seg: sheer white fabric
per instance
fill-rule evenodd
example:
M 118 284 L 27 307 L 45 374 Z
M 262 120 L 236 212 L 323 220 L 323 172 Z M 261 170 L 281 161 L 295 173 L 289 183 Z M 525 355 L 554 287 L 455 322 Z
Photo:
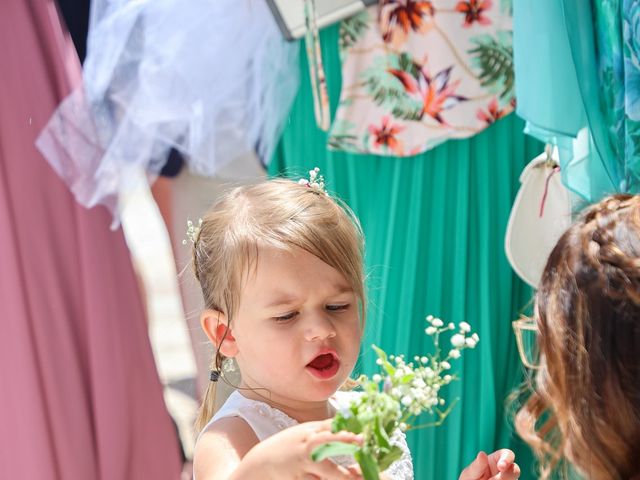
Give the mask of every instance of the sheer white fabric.
M 59 107 L 38 139 L 38 146 L 54 169 L 68 184 L 79 202 L 88 207 L 101 203 L 110 208 L 118 220 L 118 194 L 130 184 L 130 172 L 143 168 L 152 177 L 162 169 L 172 146 L 184 155 L 193 173 L 212 177 L 223 165 L 253 150 L 265 164 L 269 161 L 298 87 L 298 45 L 284 40 L 264 0 L 94 0 L 92 4 L 87 50 L 82 83 Z
M 239 391 L 234 391 L 216 414 L 203 430 L 204 432 L 215 421 L 222 418 L 237 416 L 245 420 L 254 431 L 257 437 L 261 441 L 289 427 L 296 426 L 298 422 L 281 411 L 263 402 L 245 398 Z M 391 442 L 403 449 L 403 456 L 389 467 L 384 473 L 387 480 L 413 480 L 413 469 L 410 451 L 406 442 L 405 434 L 398 429 L 391 438 Z M 359 394 L 355 392 L 337 392 L 335 396 L 331 401 L 335 408 L 346 407 L 353 396 Z M 352 457 L 341 457 L 334 460 L 341 465 L 347 466 L 355 462 Z

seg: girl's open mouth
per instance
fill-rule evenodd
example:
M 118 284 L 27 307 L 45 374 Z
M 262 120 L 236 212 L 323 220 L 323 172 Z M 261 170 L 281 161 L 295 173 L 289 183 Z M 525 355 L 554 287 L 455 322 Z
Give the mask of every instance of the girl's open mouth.
M 318 355 L 310 362 L 306 365 L 306 369 L 314 376 L 324 380 L 329 379 L 336 375 L 340 366 L 340 362 L 336 354 L 332 353 L 324 353 L 319 355 Z

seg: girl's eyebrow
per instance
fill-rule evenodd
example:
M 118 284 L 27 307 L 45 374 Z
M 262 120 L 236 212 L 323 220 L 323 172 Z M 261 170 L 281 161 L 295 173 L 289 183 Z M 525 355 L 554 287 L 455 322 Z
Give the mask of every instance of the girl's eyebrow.
M 264 307 L 269 308 L 277 306 L 292 304 L 296 302 L 297 298 L 289 294 L 283 293 L 279 293 L 277 298 Z
M 275 293 L 276 297 L 273 301 L 269 302 L 264 308 L 270 308 L 278 306 L 287 305 L 295 303 L 298 301 L 298 298 L 288 293 L 284 292 Z M 346 293 L 352 293 L 353 289 L 351 286 L 338 284 L 333 286 L 335 291 L 331 295 L 340 295 Z
M 347 285 L 339 284 L 335 284 L 337 285 L 334 285 L 335 290 L 335 294 L 338 295 L 346 293 L 353 293 L 353 289 L 351 286 Z

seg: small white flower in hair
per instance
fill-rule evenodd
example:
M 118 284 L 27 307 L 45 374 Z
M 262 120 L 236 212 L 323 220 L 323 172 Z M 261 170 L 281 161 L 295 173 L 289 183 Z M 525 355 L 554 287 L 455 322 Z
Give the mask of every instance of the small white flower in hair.
M 325 186 L 324 177 L 321 175 L 319 175 L 320 170 L 317 166 L 314 169 L 309 171 L 309 179 L 301 179 L 297 182 L 302 185 L 306 185 L 307 187 L 314 188 L 320 191 L 326 195 L 327 191 L 325 190 Z
M 191 243 L 195 244 L 199 234 L 202 223 L 202 219 L 200 218 L 196 227 L 191 220 L 187 220 L 187 230 L 186 235 L 188 239 Z M 182 241 L 183 245 L 187 245 L 187 238 Z

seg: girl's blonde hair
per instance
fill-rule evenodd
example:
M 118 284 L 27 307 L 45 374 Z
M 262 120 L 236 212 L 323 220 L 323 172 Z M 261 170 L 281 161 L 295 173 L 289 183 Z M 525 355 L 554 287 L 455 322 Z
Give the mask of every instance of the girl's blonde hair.
M 640 328 L 640 196 L 614 195 L 587 209 L 580 218 L 560 239 L 548 259 L 537 295 L 536 315 L 541 359 L 534 392 L 516 416 L 516 430 L 533 448 L 541 463 L 541 479 L 549 479 L 556 467 L 568 461 L 591 480 L 626 480 L 640 474 Z
M 363 236 L 358 220 L 347 206 L 318 189 L 283 179 L 277 179 L 234 189 L 217 203 L 204 218 L 194 242 L 192 252 L 194 273 L 200 284 L 204 298 L 205 308 L 219 311 L 226 316 L 230 325 L 238 310 L 241 286 L 248 273 L 255 267 L 260 247 L 271 247 L 287 251 L 298 247 L 312 254 L 341 273 L 353 289 L 359 304 L 360 318 L 364 319 L 365 299 L 363 264 Z M 215 406 L 215 383 L 210 381 L 204 397 L 195 427 L 199 432 L 213 415 Z M 217 350 L 212 359 L 212 370 L 221 371 L 224 358 Z

